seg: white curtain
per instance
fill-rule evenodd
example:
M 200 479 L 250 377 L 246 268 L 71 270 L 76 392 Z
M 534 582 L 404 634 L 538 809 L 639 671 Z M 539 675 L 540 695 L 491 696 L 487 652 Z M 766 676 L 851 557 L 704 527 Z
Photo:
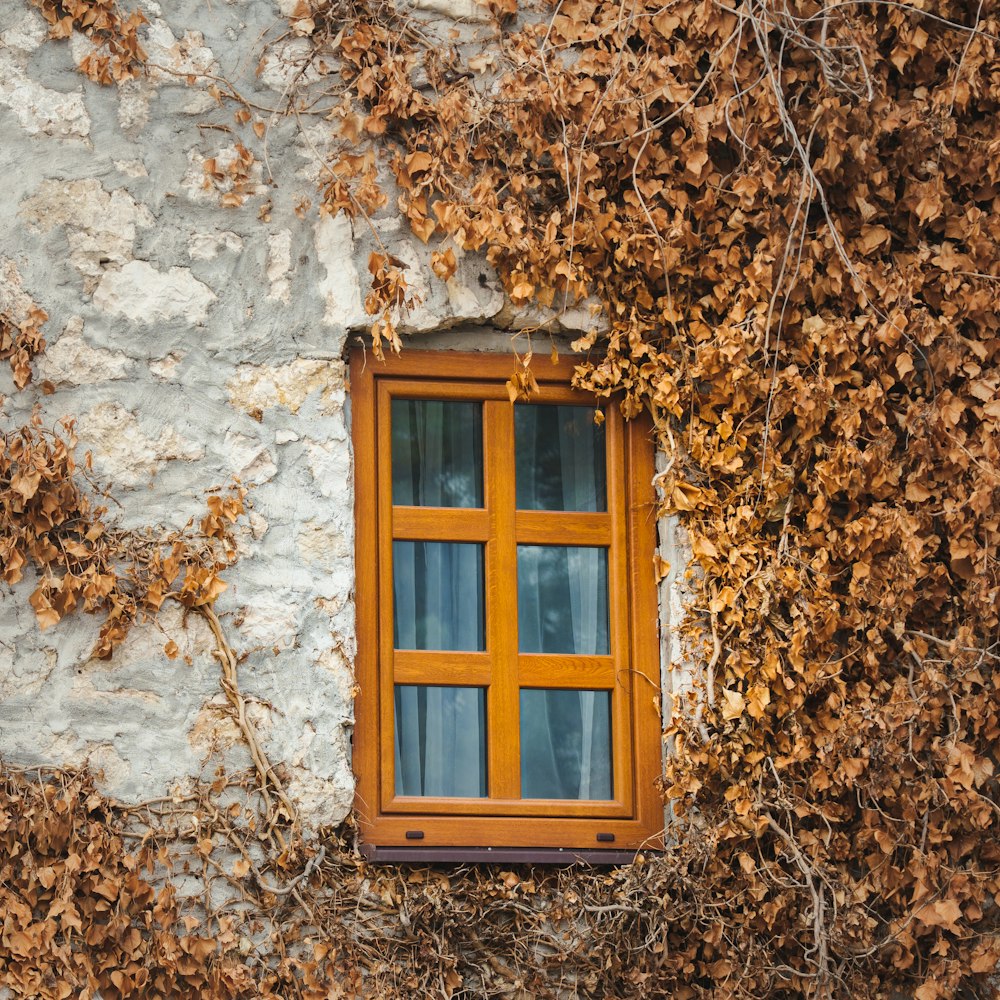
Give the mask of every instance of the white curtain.
M 395 785 L 397 794 L 422 796 L 467 797 L 482 797 L 486 795 L 485 716 L 485 691 L 479 688 L 398 685 L 395 689 Z
M 524 653 L 551 653 L 589 655 L 606 655 L 609 651 L 607 575 L 607 549 L 591 547 L 523 545 L 517 549 L 519 650 Z
M 486 795 L 486 705 L 484 689 L 397 684 L 395 691 L 395 768 L 396 794 L 477 797 Z M 480 650 L 486 648 L 483 615 L 483 546 L 442 542 L 395 541 L 392 545 L 395 649 L 439 649 Z M 392 403 L 392 500 L 397 504 L 436 507 L 477 507 L 482 505 L 482 422 L 480 404 L 398 399 Z
M 607 799 L 611 797 L 609 693 L 604 691 L 542 689 L 521 691 L 521 736 L 522 796 L 526 798 Z M 601 655 L 609 652 L 606 549 L 559 546 L 518 546 L 519 645 L 521 652 Z
M 606 691 L 578 690 L 525 690 L 521 692 L 520 706 L 521 724 L 521 793 L 523 798 L 586 799 L 609 799 L 612 795 L 610 739 L 610 693 Z
M 393 541 L 394 619 L 394 648 L 410 650 L 447 650 L 480 651 L 485 649 L 483 586 L 483 546 L 477 543 Z
M 482 475 L 482 404 L 471 402 L 393 399 L 391 412 L 393 504 L 447 507 L 481 507 L 483 494 Z
M 397 795 L 483 797 L 486 792 L 485 690 L 478 688 L 401 685 L 395 687 L 395 784 Z M 394 616 L 394 646 L 398 649 L 441 650 L 485 650 L 482 546 L 478 544 L 398 541 L 393 543 Z M 474 507 L 482 506 L 482 409 L 479 403 L 394 399 L 391 410 L 393 503 L 402 505 Z
M 605 428 L 594 424 L 592 407 L 544 405 L 520 405 L 515 408 L 516 484 L 517 507 L 526 510 L 606 511 Z
M 484 689 L 420 685 L 395 687 L 395 776 L 397 794 L 411 795 L 480 797 L 486 794 L 485 765 L 485 693 Z M 483 594 L 483 552 L 480 544 L 398 541 L 393 542 L 393 567 L 395 599 L 394 647 L 400 649 L 476 651 L 485 649 Z

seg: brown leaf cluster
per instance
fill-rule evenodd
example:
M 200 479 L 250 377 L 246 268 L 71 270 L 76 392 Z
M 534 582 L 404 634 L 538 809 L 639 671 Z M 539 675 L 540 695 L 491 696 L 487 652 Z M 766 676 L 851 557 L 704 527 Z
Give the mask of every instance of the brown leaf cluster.
M 373 350 L 377 358 L 383 358 L 383 341 L 387 343 L 393 351 L 398 353 L 402 344 L 397 328 L 397 318 L 402 310 L 412 308 L 415 303 L 415 297 L 407 295 L 407 284 L 404 273 L 406 265 L 402 260 L 387 252 L 374 252 L 370 254 L 368 269 L 372 276 L 370 289 L 364 302 L 366 314 L 374 317 L 371 328 Z
M 41 629 L 49 628 L 76 609 L 106 616 L 93 653 L 105 659 L 125 637 L 133 623 L 156 614 L 166 599 L 172 599 L 191 609 L 210 607 L 227 586 L 218 574 L 236 556 L 231 527 L 244 511 L 242 491 L 208 498 L 209 511 L 196 535 L 189 527 L 179 531 L 123 531 L 107 524 L 107 509 L 93 503 L 94 488 L 76 462 L 74 422 L 66 418 L 56 432 L 46 430 L 37 414 L 27 426 L 0 435 L 0 575 L 7 585 L 17 584 L 30 569 L 38 582 L 29 599 Z
M 752 929 L 723 924 L 712 900 L 712 841 L 674 849 L 668 863 L 646 857 L 620 870 L 476 866 L 425 867 L 368 865 L 351 850 L 352 828 L 326 834 L 322 848 L 283 838 L 285 823 L 268 819 L 255 781 L 218 772 L 214 780 L 168 798 L 126 807 L 99 796 L 87 776 L 26 774 L 8 768 L 0 783 L 0 897 L 12 915 L 0 937 L 0 984 L 38 997 L 90 996 L 96 982 L 108 997 L 258 997 L 267 1000 L 435 996 L 615 998 L 697 996 L 706 981 L 728 990 L 756 960 L 760 939 Z M 771 892 L 763 909 L 772 921 L 785 912 L 779 900 L 785 873 L 742 856 L 740 900 L 746 907 Z M 927 921 L 950 919 L 948 906 L 928 906 Z M 733 945 L 745 949 L 738 964 L 729 953 Z M 272 838 L 277 841 L 265 858 L 260 848 Z M 28 927 L 31 944 L 17 934 Z
M 12 318 L 4 314 L 0 314 L 0 360 L 8 360 L 17 389 L 23 389 L 33 377 L 31 365 L 34 357 L 44 351 L 46 344 L 41 328 L 48 319 L 47 313 L 35 306 L 20 323 L 15 323 Z
M 220 194 L 220 203 L 225 207 L 235 208 L 242 206 L 247 199 L 255 193 L 257 186 L 252 177 L 251 170 L 255 162 L 255 157 L 241 142 L 237 142 L 233 150 L 233 155 L 225 159 L 218 157 L 211 157 L 205 160 L 203 166 L 204 177 L 202 186 L 205 191 L 217 190 Z M 245 112 L 248 121 L 250 115 Z
M 116 0 L 30 0 L 40 11 L 49 25 L 50 38 L 68 38 L 74 30 L 83 33 L 93 42 L 95 48 L 82 59 L 78 69 L 90 79 L 101 84 L 119 83 L 142 74 L 146 56 L 138 35 L 140 27 L 149 22 L 139 9 L 127 14 L 121 10 Z
M 190 997 L 204 1000 L 243 996 L 249 978 L 241 965 L 226 956 L 234 951 L 235 935 L 225 930 L 214 938 L 193 933 L 192 919 L 171 885 L 154 886 L 153 874 L 171 861 L 152 841 L 130 839 L 123 816 L 96 792 L 88 778 L 73 775 L 31 776 L 8 770 L 0 773 L 0 984 L 17 996 L 53 1000 Z

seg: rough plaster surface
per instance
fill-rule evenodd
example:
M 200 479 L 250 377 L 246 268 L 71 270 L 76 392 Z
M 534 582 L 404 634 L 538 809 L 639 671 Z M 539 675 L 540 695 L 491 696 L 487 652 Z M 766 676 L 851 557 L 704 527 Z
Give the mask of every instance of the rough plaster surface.
M 44 180 L 34 194 L 21 203 L 19 217 L 31 228 L 44 233 L 60 226 L 65 229 L 70 262 L 84 279 L 84 288 L 91 292 L 107 269 L 116 270 L 132 260 L 137 225 L 146 228 L 155 225 L 152 213 L 123 190 L 107 192 L 97 178 L 70 181 Z
M 354 683 L 353 526 L 352 463 L 343 351 L 368 322 L 363 305 L 368 256 L 377 239 L 367 226 L 296 210 L 303 196 L 313 197 L 323 128 L 276 116 L 268 124 L 266 152 L 251 130 L 234 128 L 233 111 L 206 94 L 207 76 L 224 77 L 261 106 L 274 106 L 299 69 L 306 43 L 291 38 L 256 71 L 260 36 L 278 33 L 291 0 L 206 4 L 201 0 L 139 1 L 151 22 L 144 41 L 154 66 L 147 79 L 101 88 L 74 72 L 88 41 L 46 42 L 42 17 L 19 3 L 6 4 L 0 23 L 0 161 L 6 187 L 0 202 L 0 309 L 21 319 L 35 302 L 47 310 L 49 348 L 36 373 L 57 391 L 15 393 L 6 366 L 0 364 L 0 422 L 8 429 L 25 423 L 36 404 L 49 425 L 65 414 L 76 416 L 81 451 L 91 451 L 97 480 L 113 482 L 122 524 L 180 526 L 203 512 L 205 492 L 239 477 L 252 486 L 253 510 L 219 610 L 241 654 L 239 677 L 269 757 L 280 764 L 306 821 L 312 827 L 343 820 L 354 796 L 350 762 Z M 241 768 L 248 760 L 223 706 L 210 635 L 201 622 L 166 610 L 158 622 L 137 628 L 108 663 L 89 657 L 100 622 L 82 615 L 39 633 L 27 600 L 34 583 L 28 578 L 12 590 L 0 587 L 0 756 L 22 764 L 93 765 L 110 794 L 132 801 L 167 793 L 223 760 Z M 372 222 L 385 246 L 409 265 L 407 278 L 421 302 L 403 326 L 430 345 L 505 351 L 519 321 L 482 258 L 460 255 L 458 272 L 445 286 L 430 275 L 430 250 L 408 235 L 391 202 Z M 241 208 L 222 206 L 226 183 L 204 183 L 206 158 L 226 166 L 235 148 L 227 129 L 255 153 Z M 418 0 L 421 15 L 471 31 L 484 12 L 476 1 Z M 579 332 L 591 322 L 584 312 L 562 325 Z M 169 661 L 162 648 L 172 638 L 182 657 Z
M 6 107 L 22 131 L 29 137 L 49 136 L 86 143 L 90 132 L 91 123 L 85 106 L 82 84 L 63 90 L 45 85 L 29 73 L 30 56 L 45 41 L 47 30 L 42 18 L 33 14 L 25 14 L 10 25 L 0 33 L 0 107 Z

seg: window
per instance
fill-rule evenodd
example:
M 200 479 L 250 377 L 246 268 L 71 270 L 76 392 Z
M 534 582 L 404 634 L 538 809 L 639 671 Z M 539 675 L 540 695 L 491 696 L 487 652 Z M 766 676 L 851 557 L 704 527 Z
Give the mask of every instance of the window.
M 663 827 L 662 804 L 654 784 L 661 768 L 656 590 L 653 575 L 655 532 L 652 447 L 648 422 L 623 420 L 613 403 L 602 408 L 604 423 L 596 423 L 594 398 L 568 388 L 573 361 L 538 363 L 539 393 L 512 406 L 504 385 L 512 370 L 511 357 L 413 350 L 382 363 L 358 353 L 351 360 L 351 396 L 355 460 L 358 681 L 354 751 L 362 838 L 370 858 L 519 858 L 509 849 L 563 849 L 599 860 L 598 851 L 631 851 L 651 844 Z

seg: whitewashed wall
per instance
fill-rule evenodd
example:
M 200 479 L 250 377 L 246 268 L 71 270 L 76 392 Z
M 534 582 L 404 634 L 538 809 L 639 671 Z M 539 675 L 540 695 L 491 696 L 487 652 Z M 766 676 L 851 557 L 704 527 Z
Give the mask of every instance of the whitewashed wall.
M 93 85 L 73 69 L 90 43 L 46 41 L 45 22 L 21 0 L 0 1 L 0 310 L 19 315 L 36 303 L 48 311 L 48 350 L 37 366 L 36 382 L 20 395 L 0 365 L 0 426 L 7 430 L 24 424 L 37 404 L 49 424 L 66 414 L 77 417 L 81 451 L 91 450 L 97 479 L 113 483 L 123 524 L 179 526 L 203 512 L 205 490 L 238 477 L 252 485 L 253 512 L 219 609 L 245 659 L 239 675 L 270 758 L 283 767 L 290 791 L 311 826 L 344 818 L 354 795 L 350 766 L 354 640 L 351 457 L 343 353 L 367 323 L 362 303 L 372 236 L 365 224 L 295 212 L 303 196 L 315 199 L 316 151 L 325 147 L 322 121 L 308 127 L 308 139 L 294 120 L 270 117 L 265 145 L 208 95 L 203 74 L 226 78 L 257 105 L 276 106 L 306 45 L 293 40 L 256 75 L 260 36 L 282 30 L 284 3 L 187 0 L 139 4 L 149 17 L 150 77 L 115 88 Z M 19 764 L 92 765 L 108 792 L 130 802 L 166 793 L 225 758 L 230 766 L 245 764 L 235 729 L 224 717 L 210 634 L 202 622 L 167 610 L 157 624 L 137 628 L 109 662 L 89 658 L 100 621 L 80 615 L 40 634 L 27 599 L 35 583 L 28 578 L 12 590 L 0 587 L 0 757 Z M 388 248 L 411 265 L 407 277 L 423 301 L 405 327 L 427 345 L 509 351 L 513 314 L 488 266 L 467 256 L 446 287 L 431 276 L 428 249 L 409 237 L 391 202 L 373 222 Z M 205 186 L 204 160 L 231 158 L 237 134 L 255 154 L 248 199 L 239 209 L 221 205 L 227 184 Z M 430 16 L 476 16 L 479 8 L 427 1 Z M 162 650 L 169 637 L 179 642 L 183 659 L 168 661 Z M 46 397 L 34 387 L 44 379 L 57 389 Z M 468 37 L 487 28 L 466 22 Z

